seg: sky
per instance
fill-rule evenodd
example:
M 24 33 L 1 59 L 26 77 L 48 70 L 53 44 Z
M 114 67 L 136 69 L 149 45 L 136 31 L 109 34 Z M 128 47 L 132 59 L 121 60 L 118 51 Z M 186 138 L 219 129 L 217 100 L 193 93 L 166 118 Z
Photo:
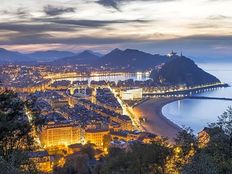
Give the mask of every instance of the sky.
M 0 13 L 0 47 L 23 52 L 30 52 L 40 50 L 68 50 L 76 52 L 87 49 L 105 53 L 115 48 L 119 48 L 124 49 L 129 48 L 142 50 L 147 52 L 165 54 L 173 50 L 178 52 L 183 51 L 186 55 L 193 56 L 218 58 L 221 57 L 230 57 L 232 50 L 232 0 L 19 0 L 1 0 Z

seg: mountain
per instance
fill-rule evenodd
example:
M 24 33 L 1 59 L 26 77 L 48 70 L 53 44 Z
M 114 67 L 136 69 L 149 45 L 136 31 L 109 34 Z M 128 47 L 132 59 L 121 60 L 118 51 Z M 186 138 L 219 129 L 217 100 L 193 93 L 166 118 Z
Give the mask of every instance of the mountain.
M 102 57 L 104 55 L 100 53 L 95 51 L 89 50 L 85 50 L 88 52 L 99 57 Z
M 86 50 L 79 54 L 74 56 L 62 58 L 63 59 L 54 60 L 56 61 L 51 62 L 51 64 L 58 65 L 65 65 L 82 64 L 94 64 L 99 58 L 100 57 L 96 55 L 91 52 L 92 51 Z
M 168 60 L 167 56 L 155 55 L 154 55 L 140 51 L 131 49 L 127 49 L 123 51 L 119 49 L 115 49 L 109 53 L 101 58 L 99 60 L 97 65 L 100 66 L 104 66 L 112 68 L 120 69 L 135 70 L 141 70 L 141 71 L 153 68 L 157 65 L 161 64 L 167 61 L 169 61 Z
M 182 57 L 178 56 L 174 56 L 176 57 L 171 58 L 171 60 L 167 62 L 160 68 L 153 70 L 150 77 L 154 79 L 154 81 L 158 83 L 165 84 L 176 85 L 185 84 L 188 86 L 193 86 L 205 84 L 210 84 L 220 82 L 217 78 L 201 69 L 190 59 L 183 56 Z
M 25 55 L 18 52 L 11 51 L 1 48 L 0 49 L 0 64 L 14 63 L 25 62 L 29 62 L 30 60 L 30 58 Z
M 26 55 L 31 58 L 35 61 L 40 62 L 47 62 L 56 60 L 61 58 L 74 56 L 75 54 L 75 53 L 67 51 L 60 51 L 54 50 L 51 50 L 47 51 L 39 51 L 28 54 Z

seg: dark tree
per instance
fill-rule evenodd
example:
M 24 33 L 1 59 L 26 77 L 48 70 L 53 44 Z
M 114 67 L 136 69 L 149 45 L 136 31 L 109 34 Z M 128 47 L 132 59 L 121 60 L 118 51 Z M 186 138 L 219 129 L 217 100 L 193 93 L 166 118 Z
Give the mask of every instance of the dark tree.
M 59 167 L 54 169 L 54 174 L 90 174 L 90 170 L 88 164 L 88 155 L 84 154 L 76 153 L 73 154 L 68 156 L 66 159 L 65 165 L 63 167 Z
M 94 157 L 96 153 L 95 148 L 94 150 L 95 145 L 90 143 L 85 144 L 81 149 L 81 151 L 83 154 L 87 154 L 89 159 L 94 159 Z
M 197 145 L 197 140 L 194 134 L 193 135 L 193 130 L 191 128 L 187 127 L 188 128 L 184 127 L 183 127 L 182 131 L 178 133 L 177 137 L 175 139 L 176 145 L 182 149 L 184 154 L 189 152 L 188 151 L 193 147 L 196 147 Z
M 34 147 L 33 130 L 33 122 L 34 124 L 33 116 L 33 112 L 30 112 L 30 108 L 28 107 L 26 103 L 19 99 L 19 97 L 15 93 L 8 91 L 0 94 L 0 156 L 4 161 L 12 166 L 12 168 L 18 169 L 23 167 L 26 168 L 31 169 L 31 163 L 28 158 L 27 152 L 33 150 L 35 146 Z
M 163 174 L 165 171 L 165 165 L 167 157 L 170 153 L 170 149 L 161 143 L 153 142 L 155 143 L 150 144 L 146 144 L 136 143 L 132 145 L 130 150 L 129 151 L 125 151 L 120 149 L 110 149 L 110 151 L 108 157 L 106 157 L 105 162 L 103 166 L 102 173 L 106 173 L 135 174 L 148 174 L 152 173 L 157 174 Z

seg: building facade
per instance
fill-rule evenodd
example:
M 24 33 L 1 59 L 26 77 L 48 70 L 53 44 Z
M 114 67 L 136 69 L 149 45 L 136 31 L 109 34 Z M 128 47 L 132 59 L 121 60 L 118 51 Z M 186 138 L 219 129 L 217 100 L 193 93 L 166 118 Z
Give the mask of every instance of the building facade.
M 69 146 L 67 145 L 79 143 L 81 142 L 81 128 L 77 125 L 68 123 L 66 124 L 49 124 L 44 126 L 40 135 L 41 144 L 46 147 L 47 147 L 63 145 Z
M 143 89 L 141 88 L 137 88 L 139 89 L 132 89 L 121 91 L 120 95 L 122 99 L 123 100 L 135 100 L 142 99 Z
M 109 130 L 107 129 L 88 129 L 90 130 L 86 130 L 85 133 L 85 141 L 88 142 L 92 143 L 96 145 L 96 148 L 102 149 L 104 144 L 103 141 L 104 143 L 104 137 L 107 135 L 109 135 Z

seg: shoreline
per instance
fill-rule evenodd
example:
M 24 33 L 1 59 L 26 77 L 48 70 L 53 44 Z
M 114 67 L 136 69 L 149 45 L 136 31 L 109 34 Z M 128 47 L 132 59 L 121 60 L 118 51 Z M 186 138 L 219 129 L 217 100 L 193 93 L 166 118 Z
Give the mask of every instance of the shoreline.
M 153 98 L 155 99 L 150 99 L 141 103 L 133 108 L 133 110 L 137 118 L 145 118 L 147 122 L 141 122 L 142 127 L 146 130 L 144 131 L 150 132 L 163 137 L 167 137 L 168 138 L 170 142 L 174 142 L 174 139 L 178 133 L 182 130 L 180 127 L 163 115 L 162 110 L 163 107 L 168 104 L 178 100 L 181 100 L 181 98 Z

